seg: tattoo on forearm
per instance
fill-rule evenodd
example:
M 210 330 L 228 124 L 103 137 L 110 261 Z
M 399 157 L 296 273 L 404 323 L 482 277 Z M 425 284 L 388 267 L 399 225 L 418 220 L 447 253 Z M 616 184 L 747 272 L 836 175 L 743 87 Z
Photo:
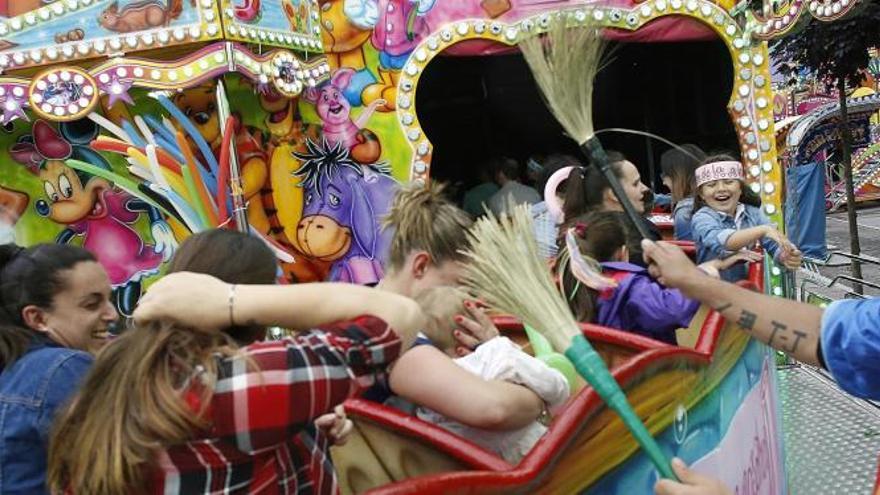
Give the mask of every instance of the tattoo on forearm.
M 737 324 L 743 329 L 749 331 L 753 330 L 757 318 L 756 314 L 747 310 L 742 310 L 737 320 Z M 714 308 L 715 312 L 721 313 L 729 308 L 733 307 L 733 303 L 723 303 Z
M 787 325 L 782 324 L 776 321 L 771 321 L 771 325 L 773 326 L 773 330 L 771 332 L 769 337 L 768 344 L 772 345 L 775 338 L 777 334 L 780 330 L 787 331 Z M 787 340 L 787 337 L 784 335 L 780 337 L 784 340 Z
M 791 347 L 787 352 L 789 353 L 793 353 L 796 351 L 801 339 L 807 337 L 807 333 L 802 331 L 796 330 L 792 330 L 795 335 L 795 340 Z
M 752 331 L 754 327 L 757 320 L 757 314 L 754 313 L 743 309 L 737 322 L 738 325 L 745 330 Z
M 803 331 L 789 328 L 786 324 L 771 319 L 772 328 L 767 341 L 768 345 L 775 347 L 774 342 L 779 344 L 778 348 L 787 353 L 792 354 L 796 352 L 802 340 L 808 338 L 809 334 Z M 736 322 L 743 330 L 753 332 L 756 326 L 758 318 L 758 314 L 742 308 Z M 713 309 L 720 313 L 733 307 L 733 303 L 722 303 Z
M 800 342 L 803 338 L 807 337 L 807 333 L 799 330 L 792 330 L 789 332 L 787 325 L 775 321 L 771 321 L 771 325 L 773 326 L 773 330 L 770 335 L 768 342 L 769 345 L 773 346 L 774 340 L 778 332 L 783 332 L 778 337 L 781 342 L 788 343 L 792 338 L 793 333 L 793 342 L 791 343 L 789 348 L 782 347 L 782 350 L 787 353 L 791 354 L 796 352 Z

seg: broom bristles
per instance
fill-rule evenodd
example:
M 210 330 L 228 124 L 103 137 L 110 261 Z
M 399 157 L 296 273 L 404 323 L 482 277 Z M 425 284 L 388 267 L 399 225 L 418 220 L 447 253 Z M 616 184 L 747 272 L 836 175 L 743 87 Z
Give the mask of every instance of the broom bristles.
M 471 248 L 462 252 L 469 260 L 464 269 L 464 283 L 488 304 L 496 309 L 519 317 L 526 324 L 537 330 L 549 340 L 557 351 L 563 352 L 570 346 L 572 337 L 582 332 L 566 302 L 557 289 L 549 269 L 538 252 L 532 228 L 528 204 L 507 209 L 510 214 L 498 219 L 491 213 L 476 222 L 470 231 Z
M 519 43 L 519 47 L 546 101 L 548 107 L 570 137 L 582 145 L 594 135 L 592 115 L 592 94 L 596 75 L 602 67 L 606 44 L 602 37 L 600 28 L 590 21 L 576 26 L 567 26 L 567 16 L 554 17 L 546 35 L 527 38 Z

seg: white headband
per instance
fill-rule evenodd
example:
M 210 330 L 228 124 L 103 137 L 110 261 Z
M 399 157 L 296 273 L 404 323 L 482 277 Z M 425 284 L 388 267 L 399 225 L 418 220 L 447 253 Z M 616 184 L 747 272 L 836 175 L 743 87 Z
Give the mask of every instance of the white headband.
M 729 179 L 744 180 L 742 164 L 736 161 L 721 161 L 719 162 L 714 162 L 703 165 L 696 169 L 695 173 L 696 183 L 697 187 L 712 181 Z

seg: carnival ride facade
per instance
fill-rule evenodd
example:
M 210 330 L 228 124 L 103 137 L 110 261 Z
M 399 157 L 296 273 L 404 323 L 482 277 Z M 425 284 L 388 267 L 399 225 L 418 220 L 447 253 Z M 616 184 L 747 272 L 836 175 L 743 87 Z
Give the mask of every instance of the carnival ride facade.
M 601 24 L 610 38 L 627 41 L 721 39 L 729 53 L 734 75 L 729 105 L 750 187 L 762 197 L 765 214 L 782 225 L 782 174 L 777 158 L 768 54 L 764 40 L 815 17 L 826 21 L 846 14 L 856 2 L 778 3 L 760 12 L 701 0 L 667 0 L 595 2 L 514 0 L 453 1 L 425 0 L 119 0 L 0 1 L 0 204 L 15 222 L 19 243 L 74 242 L 93 250 L 111 275 L 119 308 L 127 313 L 187 233 L 223 225 L 253 232 L 271 245 L 282 262 L 286 281 L 335 280 L 368 283 L 381 279 L 387 236 L 379 224 L 397 181 L 429 179 L 434 148 L 419 122 L 415 97 L 422 72 L 435 56 L 451 54 L 493 55 L 544 31 L 553 15 Z M 677 455 L 748 493 L 787 494 L 774 355 L 706 307 L 681 335 L 678 348 L 620 331 L 587 325 L 583 328 L 666 453 Z M 465 439 L 381 405 L 352 400 L 346 405 L 357 426 L 353 441 L 334 453 L 345 492 L 406 493 L 648 493 L 656 473 L 619 421 L 588 387 L 580 389 L 556 416 L 546 437 L 515 467 Z M 779 296 L 785 291 L 781 270 L 769 263 L 752 271 L 751 286 Z M 520 327 L 512 320 L 498 321 L 515 336 Z
M 847 205 L 843 167 L 840 161 L 840 104 L 836 98 L 822 93 L 820 84 L 808 74 L 803 74 L 786 84 L 775 84 L 776 99 L 775 110 L 777 147 L 780 151 L 780 162 L 787 174 L 787 212 L 786 227 L 794 239 L 799 236 L 798 230 L 814 230 L 806 237 L 812 237 L 813 253 L 806 251 L 808 272 L 803 272 L 800 291 L 809 299 L 827 305 L 831 300 L 805 287 L 815 285 L 840 290 L 849 297 L 862 297 L 849 286 L 838 284 L 841 280 L 873 287 L 873 282 L 853 278 L 842 273 L 831 279 L 821 276 L 816 265 L 827 264 L 835 254 L 847 259 L 855 258 L 866 264 L 877 264 L 877 260 L 836 250 L 832 254 L 826 247 L 824 236 L 825 224 L 823 210 L 834 212 Z M 878 129 L 880 122 L 880 98 L 875 90 L 880 60 L 872 51 L 870 65 L 860 86 L 851 91 L 847 99 L 847 114 L 851 137 L 853 177 L 856 204 L 880 199 L 880 149 Z M 812 167 L 817 167 L 821 180 L 802 180 Z M 801 195 L 809 196 L 802 200 Z
M 825 169 L 825 188 L 826 208 L 830 211 L 837 210 L 846 204 L 845 186 L 841 166 L 837 158 L 840 139 L 838 126 L 839 118 L 839 102 L 832 98 L 815 96 L 801 101 L 785 105 L 796 109 L 791 116 L 783 116 L 777 123 L 776 129 L 782 163 L 787 168 L 812 163 L 822 163 Z M 880 108 L 880 96 L 868 88 L 863 87 L 855 90 L 848 100 L 848 117 L 853 139 L 853 151 L 852 162 L 856 200 L 860 202 L 880 199 L 880 187 L 877 180 L 880 175 L 880 161 L 878 157 L 877 113 Z
M 786 168 L 795 167 L 808 163 L 821 162 L 825 168 L 825 183 L 826 207 L 830 212 L 840 209 L 846 202 L 842 165 L 838 163 L 839 131 L 833 124 L 839 121 L 839 103 L 837 97 L 825 94 L 823 84 L 807 72 L 802 71 L 787 81 L 774 81 L 776 130 L 781 159 Z M 880 78 L 880 57 L 874 48 L 869 51 L 870 60 L 861 84 L 849 93 L 847 103 L 848 116 L 852 134 L 854 189 L 857 202 L 873 201 L 880 198 L 880 183 L 878 177 L 877 143 L 880 138 L 880 116 L 877 105 L 878 78 Z
M 0 139 L 0 194 L 19 198 L 30 204 L 11 213 L 19 243 L 74 242 L 93 250 L 112 278 L 118 309 L 129 314 L 142 290 L 169 259 L 178 241 L 190 232 L 233 221 L 232 210 L 246 208 L 247 223 L 281 251 L 293 251 L 281 227 L 298 223 L 302 208 L 276 212 L 272 202 L 291 202 L 288 197 L 272 197 L 271 176 L 274 169 L 277 180 L 297 181 L 282 172 L 283 150 L 302 139 L 302 123 L 294 118 L 290 98 L 312 90 L 329 76 L 329 66 L 322 52 L 318 4 L 313 1 L 252 2 L 243 7 L 231 2 L 180 0 L 119 3 L 100 0 L 36 1 L 0 3 L 0 96 L 4 131 Z M 321 278 L 319 264 L 303 264 L 287 271 L 290 278 Z M 279 184 L 276 190 L 299 194 L 301 188 Z M 237 171 L 234 190 L 221 178 Z M 289 211 L 296 217 L 280 220 Z M 240 217 L 239 228 L 249 228 Z

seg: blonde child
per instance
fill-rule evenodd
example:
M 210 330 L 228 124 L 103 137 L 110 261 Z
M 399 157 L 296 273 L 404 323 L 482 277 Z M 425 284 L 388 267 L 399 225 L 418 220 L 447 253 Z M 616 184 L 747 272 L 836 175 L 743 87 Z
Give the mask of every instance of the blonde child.
M 549 367 L 539 360 L 527 354 L 508 338 L 499 336 L 485 342 L 469 355 L 455 359 L 455 363 L 470 372 L 486 380 L 499 380 L 527 387 L 544 400 L 549 409 L 562 405 L 569 395 L 569 384 L 561 373 Z M 419 418 L 442 427 L 497 453 L 512 464 L 518 463 L 546 431 L 546 427 L 537 421 L 515 430 L 495 431 L 466 426 L 424 407 L 418 407 L 415 412 Z M 421 343 L 430 343 L 454 358 L 457 343 L 452 332 L 457 328 L 453 318 L 461 311 L 462 305 L 470 296 L 462 290 L 447 285 L 422 291 L 416 298 L 428 320 Z

